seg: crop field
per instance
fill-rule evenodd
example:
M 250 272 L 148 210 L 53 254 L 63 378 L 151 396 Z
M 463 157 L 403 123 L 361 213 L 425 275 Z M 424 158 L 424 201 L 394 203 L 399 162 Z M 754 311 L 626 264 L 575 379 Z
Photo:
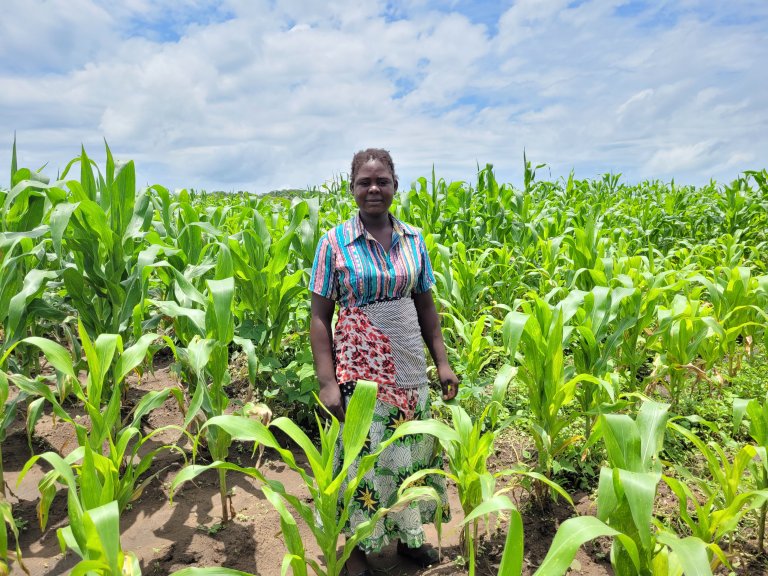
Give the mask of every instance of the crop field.
M 339 575 L 356 539 L 373 529 L 365 524 L 345 545 L 337 504 L 343 517 L 377 455 L 364 449 L 376 394 L 375 383 L 358 383 L 344 430 L 319 407 L 310 345 L 308 277 L 321 233 L 351 217 L 357 209 L 343 179 L 311 190 L 254 195 L 138 187 L 133 162 L 116 163 L 108 148 L 106 164 L 100 167 L 83 152 L 53 179 L 17 164 L 14 146 L 10 188 L 0 188 L 0 472 L 4 479 L 0 528 L 0 574 L 157 575 L 250 574 Z M 457 401 L 443 403 L 435 393 L 432 420 L 399 424 L 393 435 L 433 434 L 445 452 L 444 473 L 450 485 L 452 520 L 441 527 L 442 563 L 419 570 L 388 549 L 370 559 L 376 574 L 492 575 L 637 574 L 657 576 L 768 573 L 764 539 L 768 498 L 768 171 L 745 172 L 732 182 L 696 187 L 652 181 L 630 186 L 617 177 L 544 181 L 527 161 L 522 183 L 497 183 L 491 166 L 480 169 L 472 182 L 447 182 L 432 174 L 398 193 L 392 213 L 423 230 L 437 281 L 434 292 L 452 365 L 462 380 Z M 334 476 L 332 447 L 341 436 L 349 455 L 364 453 L 357 477 L 342 491 L 348 464 Z M 396 507 L 436 495 L 416 477 L 404 479 Z

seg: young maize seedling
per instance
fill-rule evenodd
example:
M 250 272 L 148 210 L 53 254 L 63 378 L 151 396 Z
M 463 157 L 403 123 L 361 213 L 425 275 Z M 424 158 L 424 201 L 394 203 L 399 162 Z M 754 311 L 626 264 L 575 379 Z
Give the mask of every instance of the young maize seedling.
M 347 538 L 341 553 L 337 556 L 338 544 L 350 514 L 352 501 L 365 474 L 373 468 L 379 455 L 387 446 L 407 433 L 402 424 L 375 452 L 361 456 L 356 475 L 347 474 L 351 465 L 364 448 L 373 417 L 377 386 L 374 382 L 358 381 L 348 406 L 343 429 L 333 416 L 326 424 L 317 416 L 318 433 L 320 440 L 319 449 L 293 421 L 285 417 L 274 419 L 268 427 L 255 420 L 237 415 L 224 415 L 211 418 L 202 425 L 193 447 L 196 452 L 201 437 L 208 428 L 217 427 L 234 440 L 250 441 L 273 449 L 288 466 L 299 474 L 312 498 L 312 506 L 288 491 L 282 483 L 268 479 L 256 467 L 244 467 L 221 461 L 206 465 L 190 465 L 178 473 L 171 486 L 172 496 L 180 485 L 208 470 L 235 470 L 257 479 L 263 484 L 265 495 L 279 513 L 287 552 L 283 565 L 283 570 L 292 569 L 295 576 L 305 576 L 309 565 L 318 576 L 339 576 L 358 542 L 372 534 L 377 522 L 392 509 L 407 505 L 414 500 L 429 498 L 436 502 L 436 523 L 440 528 L 441 512 L 440 498 L 431 487 L 403 487 L 396 502 L 388 507 L 379 507 L 370 520 L 357 525 L 352 535 Z M 307 556 L 293 517 L 288 510 L 286 503 L 302 518 L 313 535 L 323 556 L 324 566 Z M 280 446 L 269 428 L 278 429 L 292 439 L 303 452 L 309 464 L 308 470 L 298 464 L 292 452 Z M 341 469 L 334 474 L 334 452 L 340 437 L 344 447 L 344 456 Z

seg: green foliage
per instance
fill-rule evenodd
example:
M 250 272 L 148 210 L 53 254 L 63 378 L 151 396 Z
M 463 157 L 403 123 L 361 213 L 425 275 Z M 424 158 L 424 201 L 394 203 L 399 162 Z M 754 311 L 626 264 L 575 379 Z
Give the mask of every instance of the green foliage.
M 680 517 L 689 527 L 693 535 L 710 544 L 716 549 L 717 545 L 724 537 L 729 536 L 737 529 L 739 520 L 749 511 L 762 506 L 768 496 L 768 491 L 742 490 L 741 487 L 748 468 L 758 453 L 754 446 L 744 445 L 729 459 L 724 447 L 713 441 L 705 443 L 689 430 L 675 422 L 671 422 L 667 425 L 675 432 L 693 444 L 705 460 L 710 478 L 699 478 L 683 467 L 677 469 L 682 479 L 665 477 L 664 479 L 678 498 L 680 505 Z M 700 498 L 689 486 L 693 485 L 704 498 L 704 502 L 700 502 Z M 688 512 L 689 505 L 695 510 L 692 516 Z
M 22 556 L 18 540 L 18 530 L 15 520 L 13 516 L 11 503 L 6 500 L 4 493 L 0 499 L 0 574 L 10 574 L 9 564 L 11 560 L 15 560 L 28 576 L 29 572 L 23 562 Z M 8 528 L 10 528 L 16 542 L 15 551 L 9 552 L 8 543 Z
M 761 401 L 757 399 L 746 400 L 742 399 L 735 399 L 733 407 L 733 424 L 734 432 L 737 433 L 745 416 L 748 422 L 749 435 L 755 443 L 754 452 L 759 456 L 759 460 L 750 460 L 747 464 L 756 487 L 762 494 L 768 490 L 768 396 Z M 760 552 L 764 550 L 766 515 L 768 511 L 768 504 L 764 500 L 760 505 L 758 528 L 758 548 Z
M 564 329 L 564 323 L 575 314 L 581 295 L 574 292 L 575 297 L 564 300 L 556 307 L 537 297 L 521 305 L 526 312 L 508 312 L 503 324 L 503 339 L 512 359 L 516 359 L 519 366 L 518 376 L 526 386 L 530 412 L 528 430 L 534 441 L 538 455 L 538 466 L 536 471 L 547 478 L 551 478 L 554 461 L 567 448 L 579 440 L 578 436 L 562 436 L 569 421 L 562 417 L 562 409 L 574 400 L 578 383 L 585 380 L 600 386 L 600 381 L 589 374 L 583 374 L 571 377 L 571 370 L 564 364 L 563 347 L 570 333 Z M 538 482 L 536 491 L 537 499 L 543 504 L 546 491 L 546 484 Z
M 73 551 L 82 559 L 72 568 L 71 575 L 123 576 L 128 575 L 140 576 L 141 572 L 138 559 L 133 553 L 123 551 L 120 542 L 119 511 L 117 503 L 113 501 L 98 507 L 83 511 L 81 516 L 65 528 L 59 529 L 57 533 L 62 552 L 68 549 Z
M 41 496 L 38 508 L 41 527 L 45 529 L 49 510 L 56 492 L 56 482 L 63 483 L 68 487 L 68 507 L 71 518 L 79 517 L 86 511 L 115 501 L 121 511 L 140 495 L 148 483 L 162 471 L 157 471 L 143 479 L 157 454 L 164 450 L 180 450 L 177 446 L 165 445 L 143 451 L 144 444 L 151 445 L 152 438 L 168 428 L 159 428 L 145 436 L 140 430 L 141 418 L 172 395 L 181 403 L 181 391 L 171 388 L 146 394 L 133 411 L 133 422 L 123 422 L 120 414 L 122 386 L 125 377 L 144 361 L 155 335 L 147 335 L 128 349 L 123 350 L 120 335 L 101 335 L 92 343 L 81 323 L 80 335 L 87 360 L 88 374 L 84 385 L 78 380 L 68 351 L 55 342 L 34 336 L 20 341 L 16 345 L 31 345 L 41 350 L 50 364 L 63 375 L 87 411 L 88 423 L 72 417 L 61 404 L 61 393 L 58 399 L 43 379 L 34 380 L 18 375 L 7 376 L 28 397 L 35 399 L 28 410 L 28 430 L 32 431 L 42 412 L 43 404 L 47 402 L 56 416 L 74 428 L 79 446 L 63 458 L 54 452 L 31 456 L 17 478 L 19 483 L 38 460 L 43 459 L 54 467 L 38 483 Z
M 639 302 L 635 298 L 637 291 L 633 288 L 618 287 L 612 290 L 602 286 L 597 286 L 585 294 L 583 304 L 576 313 L 573 320 L 573 362 L 577 373 L 592 375 L 602 380 L 581 382 L 576 394 L 585 418 L 584 437 L 588 436 L 596 418 L 604 404 L 612 403 L 616 398 L 616 391 L 605 383 L 615 368 L 616 353 L 626 333 L 637 322 L 638 314 L 629 304 Z
M 509 383 L 515 371 L 508 366 L 499 372 L 495 382 L 493 394 L 479 418 L 472 419 L 460 405 L 448 405 L 453 419 L 451 426 L 436 420 L 413 421 L 401 424 L 398 428 L 398 433 L 419 434 L 431 434 L 445 451 L 449 471 L 427 469 L 416 473 L 405 481 L 405 486 L 430 474 L 442 474 L 455 483 L 464 515 L 465 526 L 462 537 L 470 575 L 474 575 L 476 567 L 478 520 L 494 512 L 508 511 L 512 514 L 509 532 L 510 546 L 522 548 L 522 531 L 518 525 L 519 513 L 503 493 L 507 488 L 497 488 L 497 479 L 513 474 L 524 475 L 543 483 L 559 493 L 570 502 L 569 496 L 558 486 L 540 474 L 521 468 L 492 473 L 488 467 L 488 460 L 494 453 L 494 440 L 513 420 L 498 422 L 498 415 Z
M 642 404 L 635 420 L 624 414 L 606 414 L 601 416 L 596 432 L 604 441 L 611 466 L 602 468 L 598 490 L 598 518 L 585 517 L 573 518 L 562 524 L 545 559 L 536 574 L 540 576 L 564 574 L 580 546 L 587 541 L 602 536 L 612 536 L 611 563 L 615 574 L 619 576 L 629 575 L 658 576 L 712 574 L 707 553 L 711 551 L 723 560 L 722 553 L 716 545 L 710 545 L 696 537 L 681 538 L 658 525 L 654 531 L 653 505 L 661 475 L 662 464 L 658 457 L 664 442 L 668 405 L 647 401 Z
M 208 470 L 234 470 L 258 479 L 262 484 L 263 492 L 280 516 L 282 532 L 287 551 L 283 565 L 284 569 L 290 567 L 296 575 L 305 575 L 309 565 L 318 576 L 338 576 L 357 543 L 371 534 L 377 522 L 392 508 L 404 506 L 417 499 L 431 498 L 440 503 L 439 497 L 431 487 L 403 487 L 396 503 L 390 508 L 380 507 L 370 520 L 358 525 L 352 535 L 346 539 L 341 554 L 337 556 L 339 540 L 351 511 L 350 504 L 364 475 L 373 468 L 380 453 L 393 442 L 411 432 L 402 425 L 373 452 L 362 456 L 355 476 L 348 474 L 352 462 L 362 453 L 372 421 L 377 389 L 375 382 L 358 381 L 346 412 L 346 419 L 342 428 L 337 420 L 331 416 L 325 423 L 317 416 L 318 448 L 294 422 L 286 418 L 275 419 L 268 427 L 278 429 L 292 439 L 303 453 L 309 465 L 309 470 L 298 464 L 292 452 L 280 446 L 270 430 L 261 423 L 241 416 L 222 415 L 210 419 L 204 424 L 195 440 L 195 450 L 206 428 L 217 427 L 234 439 L 254 442 L 275 450 L 283 461 L 300 476 L 312 499 L 313 506 L 288 491 L 281 482 L 267 479 L 257 468 L 240 466 L 222 461 L 216 461 L 209 465 L 191 465 L 183 469 L 172 482 L 171 491 L 175 492 L 181 484 Z M 289 511 L 288 506 L 303 520 L 313 535 L 325 561 L 324 567 L 307 556 L 294 519 Z M 334 474 L 334 452 L 340 439 L 345 449 L 341 469 Z M 437 505 L 436 521 L 439 525 L 441 506 Z

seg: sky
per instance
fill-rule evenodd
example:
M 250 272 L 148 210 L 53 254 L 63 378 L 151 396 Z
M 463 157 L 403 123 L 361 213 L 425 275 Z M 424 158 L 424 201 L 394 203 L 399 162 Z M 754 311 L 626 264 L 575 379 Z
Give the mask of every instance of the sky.
M 522 187 L 523 153 L 535 164 L 547 164 L 536 173 L 540 179 L 595 178 L 607 173 L 622 174 L 622 182 L 653 180 L 703 186 L 712 179 L 727 184 L 744 171 L 768 167 L 768 1 L 764 0 L 406 0 L 402 2 L 345 0 L 3 0 L 0 27 L 0 187 L 8 188 L 14 133 L 19 164 L 55 178 L 82 147 L 104 170 L 105 140 L 116 159 L 135 161 L 138 185 L 263 193 L 274 189 L 318 187 L 347 175 L 354 151 L 379 146 L 391 151 L 402 189 L 433 170 L 445 180 L 475 181 L 478 166 L 493 163 L 498 180 Z

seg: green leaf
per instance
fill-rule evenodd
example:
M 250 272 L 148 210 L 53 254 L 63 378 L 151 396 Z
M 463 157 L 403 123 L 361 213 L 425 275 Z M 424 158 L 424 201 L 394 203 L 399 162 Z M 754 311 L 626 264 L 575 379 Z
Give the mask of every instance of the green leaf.
M 646 400 L 642 405 L 638 413 L 636 420 L 642 443 L 642 449 L 640 457 L 640 461 L 643 471 L 660 470 L 661 464 L 657 458 L 658 453 L 663 449 L 664 437 L 668 415 L 669 405 Z
M 283 501 L 278 494 L 277 494 L 266 485 L 262 487 L 262 492 L 279 514 L 282 534 L 290 559 L 289 563 L 293 576 L 306 576 L 307 572 L 305 559 L 305 551 L 302 540 L 296 521 L 288 510 Z
M 279 449 L 281 448 L 273 435 L 265 425 L 256 420 L 242 416 L 236 415 L 220 415 L 211 418 L 204 423 L 200 430 L 201 432 L 207 428 L 212 426 L 216 426 L 222 429 L 235 440 L 255 442 L 273 449 Z
M 404 422 L 397 427 L 393 434 L 393 441 L 408 435 L 425 434 L 430 434 L 440 441 L 443 447 L 448 447 L 453 442 L 461 444 L 461 438 L 456 430 L 442 422 L 432 419 L 427 420 L 416 420 Z
M 70 377 L 76 380 L 76 375 L 74 371 L 74 363 L 70 354 L 64 347 L 48 339 L 37 337 L 29 337 L 22 340 L 21 343 L 31 344 L 39 348 L 45 356 L 47 361 L 57 370 Z M 5 358 L 5 356 L 0 363 L 1 366 Z
M 10 187 L 13 188 L 15 184 L 14 177 L 18 169 L 17 162 L 16 137 L 16 134 L 14 130 L 14 136 L 12 148 L 11 169 L 10 174 L 11 178 Z
M 517 369 L 509 364 L 505 364 L 499 369 L 495 378 L 493 388 L 492 401 L 503 403 L 510 383 L 517 373 Z
M 461 521 L 461 525 L 469 523 L 476 519 L 489 515 L 487 514 L 505 511 L 516 510 L 516 507 L 508 497 L 504 495 L 496 495 L 485 501 L 479 505 Z
M 504 344 L 511 356 L 513 361 L 517 350 L 518 346 L 523 333 L 530 316 L 519 312 L 514 311 L 507 314 L 503 322 L 502 329 L 502 336 Z
M 522 569 L 524 552 L 524 530 L 521 514 L 516 510 L 511 510 L 505 545 L 498 573 L 501 575 L 518 576 L 522 573 Z
M 358 380 L 346 411 L 342 434 L 342 438 L 344 449 L 344 460 L 341 468 L 347 469 L 358 456 L 366 441 L 372 422 L 378 387 L 375 382 Z
M 650 549 L 652 538 L 651 525 L 653 513 L 653 506 L 655 499 L 657 486 L 661 478 L 661 472 L 638 473 L 620 469 L 614 469 L 614 482 L 616 482 L 617 475 L 630 509 L 633 521 L 638 530 L 641 541 L 646 549 Z
M 283 417 L 279 417 L 272 421 L 270 426 L 278 429 L 282 431 L 298 445 L 302 449 L 319 484 L 325 485 L 324 458 L 314 445 L 306 434 L 290 419 Z
M 657 536 L 657 541 L 669 547 L 683 568 L 683 573 L 687 576 L 712 576 L 709 559 L 707 551 L 707 544 L 698 538 L 690 536 L 682 539 L 671 533 L 666 531 L 661 531 Z
M 549 550 L 544 560 L 533 576 L 561 576 L 567 572 L 579 548 L 586 542 L 602 536 L 616 536 L 620 533 L 596 518 L 591 516 L 583 516 L 566 520 L 559 528 L 553 540 Z M 633 554 L 637 556 L 636 547 Z
M 165 402 L 169 395 L 173 394 L 181 408 L 184 404 L 183 393 L 181 389 L 176 387 L 171 387 L 160 390 L 154 390 L 146 393 L 136 405 L 133 411 L 133 419 L 131 425 L 137 427 L 144 416 L 160 406 Z
M 107 560 L 114 574 L 120 574 L 122 570 L 122 563 L 118 561 L 121 554 L 118 502 L 113 501 L 87 511 L 84 515 L 87 527 L 90 522 L 91 531 L 87 529 L 88 537 L 88 546 L 90 550 L 99 550 Z
M 26 274 L 21 290 L 10 300 L 8 314 L 8 331 L 15 336 L 23 331 L 22 320 L 26 317 L 29 307 L 30 302 L 41 294 L 48 282 L 57 278 L 57 273 L 38 269 L 32 269 Z
M 733 419 L 733 435 L 737 434 L 744 416 L 750 403 L 757 402 L 753 399 L 746 399 L 736 398 L 733 402 L 732 421 Z
M 208 465 L 200 465 L 192 464 L 185 467 L 178 472 L 171 483 L 170 490 L 170 498 L 172 503 L 175 494 L 179 487 L 184 483 L 212 469 L 236 471 L 247 475 L 265 483 L 274 484 L 273 482 L 269 482 L 257 468 L 242 467 L 232 463 L 219 461 L 216 461 Z
M 118 359 L 116 367 L 117 377 L 116 375 L 117 382 L 121 382 L 125 377 L 145 359 L 150 345 L 158 338 L 157 334 L 145 334 L 132 346 L 125 350 Z
M 234 317 L 232 311 L 232 306 L 234 295 L 234 279 L 230 277 L 222 280 L 208 280 L 209 298 L 211 302 L 206 309 L 206 323 L 207 337 L 212 338 L 225 345 L 232 341 L 234 334 Z
M 161 301 L 150 299 L 149 302 L 155 306 L 164 314 L 173 318 L 188 318 L 194 326 L 198 335 L 202 337 L 206 336 L 206 315 L 204 311 L 196 309 L 179 306 L 176 302 L 168 301 Z
M 610 463 L 612 467 L 640 471 L 641 438 L 635 422 L 627 414 L 605 414 L 601 416 L 603 436 Z
M 71 203 L 63 202 L 55 206 L 51 213 L 50 219 L 51 237 L 54 249 L 59 258 L 62 259 L 61 245 L 64 234 L 69 224 L 72 215 L 79 206 L 78 202 Z

